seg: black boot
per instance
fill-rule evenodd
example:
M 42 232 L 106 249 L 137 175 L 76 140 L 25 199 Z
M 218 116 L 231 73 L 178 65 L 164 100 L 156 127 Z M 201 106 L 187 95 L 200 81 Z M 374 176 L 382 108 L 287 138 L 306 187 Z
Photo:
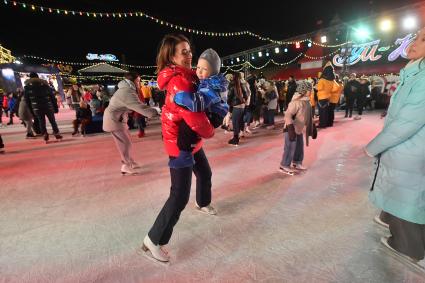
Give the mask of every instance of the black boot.
M 228 141 L 228 143 L 229 145 L 238 146 L 239 142 L 239 138 L 237 137 L 233 137 L 232 139 Z
M 44 142 L 48 142 L 49 138 L 49 134 L 47 133 L 45 133 L 43 137 L 43 139 L 46 141 Z

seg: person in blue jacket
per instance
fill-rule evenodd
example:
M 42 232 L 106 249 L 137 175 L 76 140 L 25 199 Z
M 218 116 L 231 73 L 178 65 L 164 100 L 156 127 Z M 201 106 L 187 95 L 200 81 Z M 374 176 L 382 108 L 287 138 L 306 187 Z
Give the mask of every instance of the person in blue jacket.
M 413 264 L 417 267 L 425 270 L 424 256 L 425 248 L 425 27 L 417 35 L 415 40 L 408 49 L 408 57 L 411 61 L 407 65 L 400 73 L 400 85 L 392 97 L 384 125 L 382 131 L 366 146 L 365 150 L 368 155 L 377 158 L 378 167 L 369 197 L 371 202 L 386 214 L 385 221 L 389 226 L 391 234 L 390 238 L 382 238 L 381 242 L 396 255 L 407 263 Z

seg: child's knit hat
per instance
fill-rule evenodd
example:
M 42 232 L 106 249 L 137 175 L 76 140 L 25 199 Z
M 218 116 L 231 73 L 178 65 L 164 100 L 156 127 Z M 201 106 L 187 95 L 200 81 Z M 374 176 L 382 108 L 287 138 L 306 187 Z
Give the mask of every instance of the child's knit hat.
M 212 74 L 210 75 L 215 75 L 219 74 L 221 65 L 221 60 L 217 52 L 214 50 L 210 48 L 206 50 L 200 55 L 199 59 L 203 59 L 207 61 L 211 67 L 212 71 Z

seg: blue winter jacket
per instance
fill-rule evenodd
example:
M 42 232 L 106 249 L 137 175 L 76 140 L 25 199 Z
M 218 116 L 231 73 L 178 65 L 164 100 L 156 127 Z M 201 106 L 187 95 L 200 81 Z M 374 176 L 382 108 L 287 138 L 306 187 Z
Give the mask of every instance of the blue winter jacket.
M 369 154 L 380 158 L 380 164 L 378 168 L 375 184 L 369 196 L 372 203 L 383 210 L 399 218 L 418 224 L 425 224 L 425 60 L 418 60 L 407 65 L 400 73 L 400 85 L 392 97 L 383 129 L 367 146 L 366 150 Z

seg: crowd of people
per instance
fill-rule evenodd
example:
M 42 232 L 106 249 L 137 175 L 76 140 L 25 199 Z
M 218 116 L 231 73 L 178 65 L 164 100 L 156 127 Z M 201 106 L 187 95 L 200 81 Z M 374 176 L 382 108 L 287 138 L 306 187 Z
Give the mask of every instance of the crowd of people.
M 142 250 L 160 262 L 169 262 L 170 254 L 165 248 L 172 236 L 173 230 L 189 200 L 193 172 L 196 178 L 196 209 L 209 215 L 216 215 L 217 211 L 212 204 L 212 171 L 203 148 L 203 139 L 212 138 L 217 127 L 233 132 L 233 136 L 227 143 L 232 146 L 238 146 L 242 138 L 260 127 L 270 130 L 276 129 L 275 115 L 283 114 L 283 153 L 279 168 L 280 172 L 291 175 L 307 169 L 303 164 L 305 144 L 309 145 L 309 138 L 316 139 L 318 128 L 323 129 L 334 126 L 335 109 L 345 109 L 345 118 L 352 118 L 355 105 L 359 114 L 353 118 L 360 121 L 365 106 L 372 107 L 374 87 L 367 77 L 353 74 L 342 80 L 337 76 L 331 63 L 326 63 L 318 77 L 297 81 L 292 76 L 286 82 L 265 80 L 252 75 L 245 79 L 244 73 L 220 74 L 221 59 L 213 49 L 206 49 L 199 58 L 195 72 L 192 68 L 192 51 L 190 42 L 184 35 L 173 34 L 163 37 L 157 57 L 158 85 L 161 95 L 152 102 L 152 90 L 145 84 L 140 82 L 140 76 L 134 72 L 127 73 L 112 97 L 106 97 L 99 86 L 94 94 L 76 85 L 70 87 L 66 95 L 67 105 L 76 111 L 73 135 L 85 132 L 85 128 L 96 114 L 102 116 L 103 130 L 111 133 L 121 158 L 121 174 L 136 174 L 140 166 L 131 156 L 131 141 L 128 129 L 134 122 L 128 122 L 133 115 L 140 126 L 139 137 L 144 135 L 145 117 L 149 118 L 161 113 L 162 137 L 169 162 L 171 185 L 169 197 L 143 240 Z M 425 30 L 421 30 L 408 52 L 410 63 L 401 72 L 401 84 L 393 96 L 382 132 L 366 146 L 365 152 L 370 156 L 377 158 L 378 164 L 370 196 L 371 201 L 383 212 L 374 220 L 390 229 L 391 237 L 382 239 L 382 243 L 390 250 L 410 263 L 419 267 L 424 258 L 425 246 L 425 190 L 424 173 L 425 103 L 423 92 L 425 88 Z M 27 137 L 31 137 L 33 120 L 38 125 L 41 135 L 48 141 L 45 118 L 49 118 L 55 138 L 61 138 L 54 116 L 60 106 L 48 83 L 38 78 L 37 74 L 32 73 L 15 102 L 13 94 L 7 101 L 9 116 L 16 112 L 14 102 L 19 104 L 19 116 L 27 128 Z M 0 149 L 4 145 L 0 137 Z

